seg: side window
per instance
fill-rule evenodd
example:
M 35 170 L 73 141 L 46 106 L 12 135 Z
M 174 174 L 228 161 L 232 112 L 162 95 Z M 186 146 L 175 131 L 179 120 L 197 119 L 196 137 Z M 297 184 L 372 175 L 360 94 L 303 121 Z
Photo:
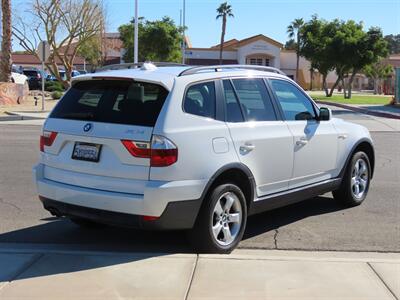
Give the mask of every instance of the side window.
M 234 79 L 232 81 L 237 94 L 240 105 L 246 121 L 267 121 L 276 120 L 276 117 L 272 102 L 265 85 L 263 79 Z
M 287 81 L 272 79 L 270 81 L 275 94 L 282 108 L 286 120 L 311 120 L 316 118 L 316 115 L 314 107 L 310 100 L 295 86 Z
M 237 100 L 232 86 L 229 80 L 224 80 L 223 83 L 225 101 L 226 107 L 225 112 L 226 110 L 226 121 L 229 122 L 242 122 L 244 121 L 242 113 L 239 104 Z
M 184 111 L 188 113 L 204 117 L 215 118 L 215 109 L 216 103 L 215 90 L 215 86 L 214 82 L 205 82 L 190 86 L 186 93 L 184 101 Z

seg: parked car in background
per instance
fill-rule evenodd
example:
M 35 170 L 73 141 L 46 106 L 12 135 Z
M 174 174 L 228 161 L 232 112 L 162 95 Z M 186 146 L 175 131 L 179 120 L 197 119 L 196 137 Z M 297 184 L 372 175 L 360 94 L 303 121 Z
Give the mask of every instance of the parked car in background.
M 20 67 L 13 65 L 12 68 L 11 78 L 13 83 L 19 84 L 23 85 L 28 83 L 28 77 L 23 74 L 22 75 L 22 70 Z
M 42 79 L 47 77 L 47 74 L 40 70 L 35 68 L 30 68 L 32 69 L 24 69 L 23 72 L 28 78 L 29 88 L 30 90 L 34 90 L 41 89 L 42 83 Z
M 46 81 L 55 81 L 53 82 L 57 81 L 57 79 L 54 75 L 50 74 L 48 74 L 46 78 Z
M 54 75 L 50 74 L 48 74 L 46 78 L 46 81 L 58 81 L 56 77 Z M 75 77 L 83 74 L 79 71 L 74 70 L 71 75 L 73 75 L 70 77 Z M 66 75 L 64 70 L 59 70 L 60 77 L 63 79 L 66 79 Z M 81 71 L 84 72 L 86 71 Z M 86 74 L 85 72 L 84 74 Z
M 318 107 L 299 85 L 276 68 L 244 65 L 195 67 L 166 65 L 161 66 L 145 63 L 137 68 L 127 69 L 134 64 L 112 67 L 118 70 L 106 70 L 74 79 L 70 88 L 46 120 L 40 140 L 40 162 L 32 170 L 40 199 L 46 209 L 54 215 L 67 217 L 80 226 L 92 226 L 98 223 L 149 229 L 187 230 L 189 238 L 199 251 L 225 253 L 232 251 L 242 239 L 248 216 L 294 203 L 332 191 L 334 198 L 345 206 L 356 206 L 361 204 L 367 196 L 374 169 L 375 156 L 371 136 L 365 127 L 334 118 L 328 108 Z
M 73 70 L 71 74 L 71 77 L 75 77 L 81 75 L 79 71 Z M 61 70 L 59 71 L 61 78 L 66 79 L 66 72 L 63 70 Z

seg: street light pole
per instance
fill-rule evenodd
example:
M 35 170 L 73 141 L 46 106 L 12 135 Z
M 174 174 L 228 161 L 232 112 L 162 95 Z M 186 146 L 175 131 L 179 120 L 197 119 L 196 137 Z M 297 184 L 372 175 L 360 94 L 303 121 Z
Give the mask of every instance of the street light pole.
M 134 24 L 134 63 L 138 63 L 138 28 L 139 24 L 138 15 L 138 0 L 135 0 L 135 15 L 134 19 L 135 23 Z
M 183 6 L 182 19 L 183 33 L 182 50 L 182 63 L 185 64 L 185 50 L 186 46 L 185 33 L 185 19 L 186 9 L 185 0 L 183 0 Z

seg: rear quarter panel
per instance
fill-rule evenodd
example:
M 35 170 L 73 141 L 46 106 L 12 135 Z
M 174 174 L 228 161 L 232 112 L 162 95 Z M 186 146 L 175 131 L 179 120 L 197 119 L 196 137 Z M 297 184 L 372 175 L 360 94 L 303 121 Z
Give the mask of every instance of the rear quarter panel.
M 178 161 L 171 166 L 162 168 L 152 167 L 150 173 L 150 180 L 163 180 L 167 181 L 180 180 L 194 180 L 209 179 L 222 167 L 226 164 L 239 161 L 231 139 L 228 128 L 224 122 L 189 114 L 184 112 L 182 106 L 185 89 L 187 85 L 194 82 L 184 77 L 178 77 L 175 81 L 174 86 L 167 99 L 160 114 L 154 129 L 154 134 L 164 136 L 171 140 L 178 148 Z

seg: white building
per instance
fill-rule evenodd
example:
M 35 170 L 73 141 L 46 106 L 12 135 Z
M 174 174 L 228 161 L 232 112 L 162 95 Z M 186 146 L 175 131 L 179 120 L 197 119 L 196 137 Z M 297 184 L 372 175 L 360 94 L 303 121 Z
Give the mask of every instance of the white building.
M 312 78 L 312 87 L 318 89 L 322 89 L 322 79 L 319 73 L 313 72 L 312 77 L 310 70 L 310 62 L 300 56 L 299 67 L 299 75 L 296 79 L 296 52 L 292 50 L 287 50 L 283 49 L 283 44 L 264 35 L 260 34 L 242 40 L 232 39 L 223 43 L 223 64 L 243 64 L 272 66 L 280 69 L 290 77 L 298 82 L 303 88 L 308 89 L 311 87 L 311 76 Z M 190 47 L 190 41 L 186 42 L 189 46 L 186 50 L 186 63 L 192 65 L 219 65 L 219 56 L 220 44 L 207 48 L 198 48 Z M 361 89 L 363 85 L 367 84 L 368 80 L 360 74 L 355 81 L 355 88 Z M 327 78 L 327 83 L 330 88 L 337 78 L 335 73 L 331 72 Z
M 224 42 L 223 47 L 223 63 L 264 65 L 280 68 L 280 53 L 283 46 L 282 44 L 274 40 L 263 35 L 257 35 L 252 37 L 241 40 L 234 39 Z M 206 65 L 217 64 L 219 63 L 219 53 L 220 45 L 216 45 L 209 48 L 187 48 L 186 55 L 187 63 L 192 64 Z

